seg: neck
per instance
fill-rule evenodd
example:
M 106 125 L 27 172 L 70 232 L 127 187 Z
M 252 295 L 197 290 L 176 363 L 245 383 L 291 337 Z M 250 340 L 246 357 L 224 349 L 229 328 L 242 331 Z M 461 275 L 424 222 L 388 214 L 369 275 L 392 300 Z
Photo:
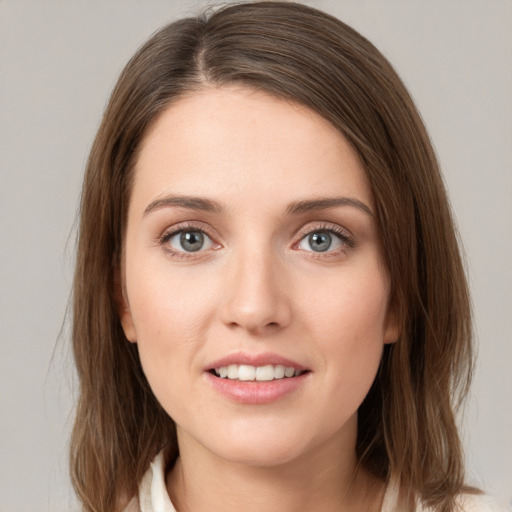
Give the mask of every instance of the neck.
M 331 512 L 376 512 L 380 510 L 385 487 L 361 469 L 357 471 L 357 462 L 354 448 L 346 452 L 346 446 L 329 442 L 289 462 L 268 466 L 256 466 L 227 461 L 208 452 L 202 446 L 188 439 L 180 444 L 180 456 L 167 477 L 167 488 L 172 501 L 179 512 L 254 512 L 264 510 L 268 512 L 316 511 Z

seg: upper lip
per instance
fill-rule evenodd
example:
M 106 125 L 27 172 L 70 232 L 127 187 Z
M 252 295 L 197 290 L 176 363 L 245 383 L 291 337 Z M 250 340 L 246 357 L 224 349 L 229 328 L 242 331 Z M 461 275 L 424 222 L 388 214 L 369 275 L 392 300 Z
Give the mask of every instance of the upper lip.
M 309 369 L 295 361 L 275 353 L 268 352 L 259 354 L 253 354 L 241 352 L 237 352 L 218 359 L 208 364 L 204 369 L 205 372 L 214 369 L 235 364 L 240 365 L 249 365 L 257 367 L 259 366 L 274 365 L 272 366 L 281 365 L 288 367 L 292 367 L 298 370 L 304 371 Z

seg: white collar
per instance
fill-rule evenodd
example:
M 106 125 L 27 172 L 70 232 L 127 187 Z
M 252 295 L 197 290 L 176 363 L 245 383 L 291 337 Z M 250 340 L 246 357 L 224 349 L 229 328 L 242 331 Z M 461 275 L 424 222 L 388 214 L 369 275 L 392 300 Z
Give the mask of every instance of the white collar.
M 155 458 L 145 474 L 139 487 L 139 500 L 141 512 L 176 512 L 176 511 L 168 495 L 165 480 L 165 463 L 163 450 Z

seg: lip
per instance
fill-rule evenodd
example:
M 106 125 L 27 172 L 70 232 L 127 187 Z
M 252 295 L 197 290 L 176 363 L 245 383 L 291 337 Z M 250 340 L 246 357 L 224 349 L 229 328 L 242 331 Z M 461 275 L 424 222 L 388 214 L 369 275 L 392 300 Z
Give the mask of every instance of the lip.
M 308 379 L 311 373 L 308 368 L 292 360 L 274 353 L 250 354 L 241 352 L 223 357 L 214 361 L 204 368 L 203 376 L 211 387 L 226 398 L 237 403 L 251 405 L 261 405 L 275 402 L 299 390 Z M 243 381 L 219 378 L 211 373 L 212 369 L 223 366 L 227 366 L 231 364 L 243 364 L 255 366 L 280 365 L 291 367 L 306 372 L 297 376 L 269 381 Z
M 240 404 L 255 405 L 260 405 L 275 402 L 300 389 L 310 375 L 310 373 L 305 373 L 298 376 L 269 381 L 243 381 L 226 379 L 220 378 L 208 372 L 203 374 L 205 378 L 214 390 L 229 399 Z

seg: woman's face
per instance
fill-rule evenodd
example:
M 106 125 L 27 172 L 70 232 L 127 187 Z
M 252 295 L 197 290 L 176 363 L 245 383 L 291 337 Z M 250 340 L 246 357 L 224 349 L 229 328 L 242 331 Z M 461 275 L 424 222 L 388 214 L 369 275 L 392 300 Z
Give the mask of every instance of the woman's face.
M 304 107 L 245 88 L 209 88 L 180 99 L 160 115 L 146 134 L 136 166 L 128 218 L 123 268 L 124 283 L 121 319 L 127 338 L 138 345 L 143 369 L 157 399 L 177 424 L 180 444 L 188 444 L 221 459 L 259 465 L 273 465 L 290 461 L 322 446 L 337 451 L 355 448 L 357 410 L 368 391 L 377 372 L 384 344 L 396 340 L 396 327 L 388 311 L 390 283 L 382 259 L 371 192 L 360 160 L 345 139 L 323 118 Z

